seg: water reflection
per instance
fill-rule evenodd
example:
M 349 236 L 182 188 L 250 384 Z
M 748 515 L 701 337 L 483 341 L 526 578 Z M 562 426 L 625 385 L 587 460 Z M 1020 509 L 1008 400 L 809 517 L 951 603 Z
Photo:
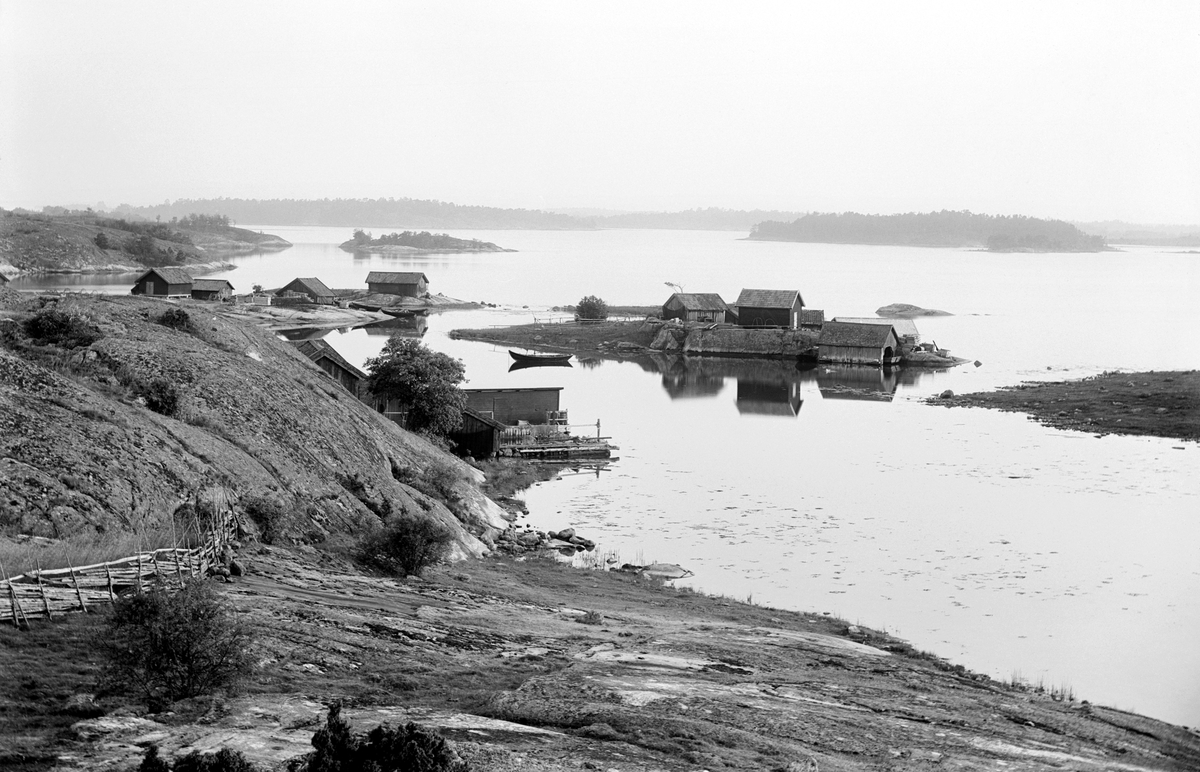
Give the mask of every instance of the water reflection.
M 779 379 L 772 381 L 738 378 L 736 406 L 739 413 L 796 417 L 803 403 L 798 380 Z
M 363 326 L 361 327 L 369 336 L 390 336 L 394 334 L 398 334 L 404 337 L 422 337 L 426 333 L 428 325 L 427 316 L 411 316 L 399 317 Z

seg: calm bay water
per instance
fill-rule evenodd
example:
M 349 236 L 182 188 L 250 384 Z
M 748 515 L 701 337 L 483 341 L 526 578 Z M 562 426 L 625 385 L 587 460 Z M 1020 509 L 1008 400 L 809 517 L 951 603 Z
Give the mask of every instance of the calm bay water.
M 332 287 L 360 287 L 368 270 L 424 270 L 435 293 L 502 305 L 501 309 L 433 314 L 423 337 L 428 345 L 464 360 L 471 387 L 560 385 L 573 424 L 596 421 L 620 448 L 620 460 L 599 474 L 570 474 L 527 492 L 532 524 L 544 528 L 574 527 L 626 561 L 676 561 L 696 573 L 689 583 L 704 590 L 785 608 L 831 613 L 892 632 L 976 671 L 1073 688 L 1078 697 L 1200 726 L 1200 542 L 1200 447 L 1171 440 L 1091 435 L 1045 429 L 1017 414 L 931 407 L 919 400 L 948 388 L 960 393 L 1037 379 L 1080 378 L 1110 369 L 1195 369 L 1200 361 L 1200 338 L 1188 333 L 1200 291 L 1200 258 L 1167 249 L 1138 248 L 1097 255 L 995 255 L 967 250 L 746 242 L 724 232 L 634 231 L 562 232 L 521 231 L 455 232 L 520 250 L 516 253 L 407 257 L 355 257 L 336 248 L 351 229 L 266 227 L 297 245 L 284 252 L 235 260 L 239 269 L 221 274 L 243 291 L 316 274 Z M 741 287 L 800 288 L 807 305 L 833 315 L 868 316 L 885 303 L 905 302 L 952 311 L 954 316 L 917 320 L 923 337 L 984 364 L 884 380 L 877 371 L 820 368 L 803 374 L 786 365 L 712 360 L 603 363 L 510 372 L 506 349 L 446 338 L 452 328 L 525 322 L 590 293 L 620 304 L 661 304 L 671 292 L 664 281 L 734 299 Z M 387 337 L 351 329 L 324 337 L 355 363 L 377 353 Z M 89 277 L 14 284 L 128 292 L 131 277 Z

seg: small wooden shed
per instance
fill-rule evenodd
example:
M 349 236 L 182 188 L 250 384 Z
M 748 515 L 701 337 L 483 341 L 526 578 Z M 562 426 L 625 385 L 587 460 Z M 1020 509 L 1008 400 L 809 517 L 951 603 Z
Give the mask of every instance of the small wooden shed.
M 800 327 L 803 329 L 811 329 L 820 330 L 825 322 L 823 310 L 815 309 L 811 310 L 807 309 L 801 309 L 800 314 Z
M 891 325 L 902 342 L 908 347 L 913 347 L 920 343 L 920 335 L 914 320 L 898 318 L 864 317 L 835 317 L 832 321 L 864 324 Z
M 395 272 L 373 271 L 368 274 L 366 281 L 370 292 L 374 294 L 387 294 L 411 297 L 418 297 L 425 294 L 428 290 L 428 278 L 422 272 Z
M 804 304 L 803 299 L 797 290 L 778 290 L 742 289 L 736 304 L 739 325 L 743 327 L 780 327 L 788 329 L 797 329 L 800 325 L 800 312 Z
M 275 292 L 276 297 L 307 296 L 312 303 L 330 305 L 335 302 L 335 294 L 317 277 L 299 277 Z
M 726 322 L 728 306 L 718 293 L 674 293 L 662 307 L 662 319 L 679 319 L 684 322 Z
M 307 357 L 354 396 L 359 397 L 368 375 L 345 359 L 327 342 L 318 339 L 295 342 L 298 351 Z
M 212 301 L 223 300 L 231 298 L 235 288 L 228 280 L 220 279 L 195 279 L 192 285 L 191 295 L 193 299 Z
M 462 424 L 459 429 L 449 433 L 448 437 L 454 444 L 454 451 L 460 455 L 483 459 L 490 458 L 496 455 L 500 448 L 501 436 L 505 426 L 499 422 L 467 407 L 462 413 Z
M 890 366 L 900 363 L 900 341 L 892 325 L 864 324 L 832 321 L 825 323 L 818 339 L 818 361 L 847 364 L 860 364 L 880 366 Z
M 193 279 L 188 273 L 178 267 L 163 267 L 148 270 L 137 278 L 131 292 L 131 294 L 161 297 L 190 297 L 193 285 Z
M 556 418 L 560 413 L 560 393 L 563 387 L 532 387 L 530 388 L 470 389 L 462 390 L 467 397 L 467 407 L 508 426 L 516 425 L 520 421 L 525 421 L 531 424 L 545 424 Z

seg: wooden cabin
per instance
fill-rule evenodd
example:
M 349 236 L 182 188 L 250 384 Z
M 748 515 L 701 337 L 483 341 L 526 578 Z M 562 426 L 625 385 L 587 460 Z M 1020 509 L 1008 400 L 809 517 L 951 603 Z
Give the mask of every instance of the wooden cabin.
M 142 295 L 158 297 L 190 297 L 194 281 L 188 273 L 178 267 L 163 267 L 148 270 L 136 279 L 131 293 L 135 295 Z
M 825 320 L 823 310 L 815 309 L 811 310 L 802 308 L 800 312 L 800 328 L 805 329 L 819 330 L 823 327 Z
M 331 305 L 335 303 L 335 294 L 317 277 L 298 277 L 274 293 L 276 297 L 307 297 L 309 301 L 316 304 Z
M 900 341 L 892 325 L 864 324 L 831 321 L 825 324 L 817 341 L 818 361 L 845 364 L 859 364 L 879 366 L 890 366 L 900 363 Z
M 522 421 L 532 424 L 544 424 L 559 420 L 566 412 L 560 410 L 560 393 L 563 387 L 537 387 L 533 388 L 472 389 L 463 389 L 467 397 L 467 407 L 504 425 L 512 426 Z
M 323 371 L 341 385 L 355 397 L 359 397 L 364 388 L 364 383 L 368 375 L 345 359 L 328 343 L 322 340 L 316 339 L 296 342 L 297 350 L 306 356 Z
M 192 284 L 191 297 L 198 300 L 218 301 L 232 298 L 234 287 L 229 281 L 222 279 L 195 279 Z
M 672 295 L 662 307 L 662 316 L 663 320 L 672 319 L 678 319 L 684 322 L 717 323 L 726 322 L 728 306 L 718 293 L 677 293 Z
M 448 437 L 454 444 L 456 454 L 481 459 L 491 458 L 499 453 L 501 441 L 501 436 L 505 426 L 499 422 L 477 411 L 467 408 L 462 411 L 462 424 L 460 428 L 449 433 Z
M 797 329 L 800 325 L 800 311 L 805 303 L 797 290 L 776 290 L 742 289 L 736 304 L 738 323 L 741 327 L 779 327 L 789 329 Z
M 870 317 L 863 318 L 853 317 L 835 317 L 832 321 L 862 324 L 891 325 L 905 348 L 910 349 L 920 343 L 920 335 L 914 321 L 910 319 Z
M 420 297 L 428 291 L 428 278 L 422 272 L 395 272 L 373 271 L 368 274 L 366 281 L 370 292 L 374 294 L 386 294 L 410 297 Z

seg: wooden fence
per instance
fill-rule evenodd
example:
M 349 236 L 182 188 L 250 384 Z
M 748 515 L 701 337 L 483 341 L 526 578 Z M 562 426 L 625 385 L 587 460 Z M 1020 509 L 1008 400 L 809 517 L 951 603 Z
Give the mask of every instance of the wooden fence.
M 202 534 L 202 545 L 192 548 L 164 548 L 94 565 L 48 570 L 38 570 L 10 578 L 0 576 L 0 623 L 10 622 L 17 627 L 27 626 L 31 617 L 51 618 L 56 614 L 88 611 L 90 607 L 113 602 L 122 594 L 158 584 L 181 586 L 187 577 L 206 575 L 210 568 L 221 563 L 222 554 L 234 536 L 236 519 L 231 507 L 224 507 L 211 518 L 207 531 Z

